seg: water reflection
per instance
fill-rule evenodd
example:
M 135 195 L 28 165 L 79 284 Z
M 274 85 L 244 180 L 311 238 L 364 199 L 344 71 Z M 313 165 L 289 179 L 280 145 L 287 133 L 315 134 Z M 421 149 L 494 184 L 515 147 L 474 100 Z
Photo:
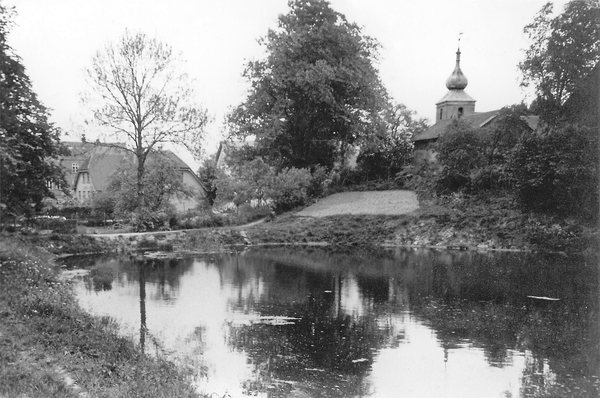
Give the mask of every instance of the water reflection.
M 96 313 L 113 316 L 124 326 L 123 333 L 138 337 L 143 348 L 151 342 L 151 352 L 165 353 L 196 372 L 198 385 L 203 392 L 233 395 L 332 397 L 361 396 L 535 397 L 556 396 L 598 396 L 599 386 L 600 350 L 598 272 L 596 258 L 404 250 L 372 252 L 276 249 L 175 260 L 148 260 L 136 258 L 102 259 L 92 265 L 93 269 L 111 269 L 84 277 L 76 288 L 83 306 Z M 97 279 L 105 278 L 112 274 L 111 289 L 98 288 Z M 559 298 L 554 302 L 527 296 Z

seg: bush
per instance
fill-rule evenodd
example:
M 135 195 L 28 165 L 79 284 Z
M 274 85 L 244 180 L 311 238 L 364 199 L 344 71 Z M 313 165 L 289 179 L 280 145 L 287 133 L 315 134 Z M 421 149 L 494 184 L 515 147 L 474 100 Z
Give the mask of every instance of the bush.
M 518 144 L 510 165 L 518 202 L 523 210 L 566 217 L 574 217 L 590 225 L 595 224 L 598 219 L 598 134 L 591 129 L 568 125 L 539 134 L 524 135 Z
M 278 214 L 288 211 L 305 204 L 308 199 L 308 189 L 311 185 L 312 180 L 312 176 L 309 169 L 286 168 L 277 174 L 270 185 L 268 194 L 273 201 L 273 210 Z

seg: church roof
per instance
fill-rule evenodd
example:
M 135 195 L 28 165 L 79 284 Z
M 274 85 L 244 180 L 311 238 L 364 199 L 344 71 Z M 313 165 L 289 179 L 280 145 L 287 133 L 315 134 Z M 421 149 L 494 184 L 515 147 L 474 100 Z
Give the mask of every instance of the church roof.
M 450 102 L 454 101 L 461 102 L 473 102 L 477 101 L 475 100 L 471 97 L 463 90 L 449 90 L 444 96 L 444 97 L 437 102 L 436 105 L 438 105 L 445 102 Z
M 438 122 L 426 130 L 416 135 L 411 139 L 413 142 L 436 139 L 438 138 L 446 132 L 447 128 L 453 121 L 458 119 L 445 119 Z M 493 111 L 478 113 L 462 117 L 460 120 L 462 120 L 474 127 L 483 127 L 492 121 L 498 114 L 500 110 L 495 110 Z
M 446 82 L 446 87 L 450 90 L 463 90 L 468 84 L 468 80 L 460 68 L 460 53 L 461 55 L 460 48 L 456 52 L 457 55 L 455 68 L 452 73 L 448 78 Z

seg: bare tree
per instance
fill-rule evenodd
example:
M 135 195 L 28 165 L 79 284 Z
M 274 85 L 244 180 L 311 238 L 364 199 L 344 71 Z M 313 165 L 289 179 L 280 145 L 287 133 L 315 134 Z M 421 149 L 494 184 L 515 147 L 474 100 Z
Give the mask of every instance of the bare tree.
M 91 67 L 86 69 L 90 90 L 83 96 L 83 101 L 93 112 L 95 122 L 106 129 L 113 139 L 123 144 L 103 144 L 123 149 L 133 154 L 137 163 L 137 194 L 138 212 L 143 206 L 145 164 L 149 154 L 167 142 L 183 146 L 198 158 L 202 151 L 202 141 L 206 126 L 210 120 L 207 111 L 195 103 L 192 81 L 183 70 L 183 62 L 170 46 L 142 33 L 132 34 L 127 30 L 119 40 L 109 43 L 93 57 Z

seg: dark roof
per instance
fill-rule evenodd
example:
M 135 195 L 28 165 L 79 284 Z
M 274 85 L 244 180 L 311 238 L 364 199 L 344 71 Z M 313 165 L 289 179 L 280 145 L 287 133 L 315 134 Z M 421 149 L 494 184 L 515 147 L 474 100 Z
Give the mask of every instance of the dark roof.
M 412 139 L 413 142 L 418 141 L 437 139 L 446 132 L 447 127 L 456 119 L 446 119 L 438 122 L 426 130 L 416 135 Z M 475 127 L 483 127 L 493 120 L 499 112 L 499 110 L 495 110 L 493 111 L 485 112 L 472 114 L 472 115 L 464 116 L 460 119 Z
M 173 152 L 169 150 L 164 150 L 160 152 L 172 160 L 180 169 L 191 170 L 191 168 L 180 158 Z
M 96 146 L 89 156 L 82 164 L 79 169 L 79 173 L 86 172 L 90 173 L 90 178 L 94 185 L 94 189 L 100 191 L 105 191 L 107 187 L 109 178 L 117 169 L 121 163 L 128 155 L 126 151 L 122 149 L 112 147 Z
M 84 172 L 90 173 L 90 178 L 94 185 L 94 189 L 98 191 L 105 191 L 108 185 L 109 178 L 117 169 L 125 158 L 132 155 L 122 148 L 101 146 L 97 146 L 90 152 L 90 156 L 80 165 L 78 175 Z M 181 171 L 186 170 L 190 172 L 197 181 L 199 179 L 196 175 L 186 163 L 173 152 L 168 150 L 159 151 L 174 162 Z

